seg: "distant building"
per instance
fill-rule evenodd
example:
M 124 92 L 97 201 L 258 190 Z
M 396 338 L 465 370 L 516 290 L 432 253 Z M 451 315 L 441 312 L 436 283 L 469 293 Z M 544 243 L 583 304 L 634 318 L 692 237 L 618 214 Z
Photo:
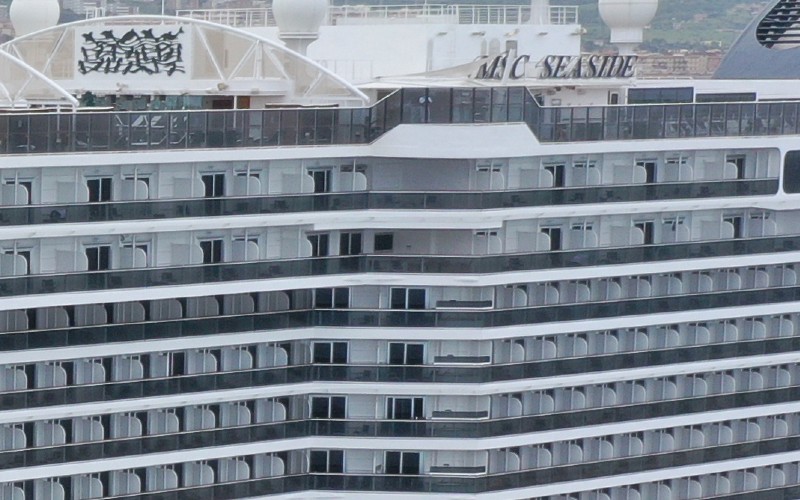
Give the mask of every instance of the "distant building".
M 644 77 L 664 77 L 668 76 L 677 77 L 707 77 L 712 75 L 719 66 L 723 55 L 721 51 L 715 50 L 710 50 L 703 52 L 693 52 L 683 51 L 665 54 L 655 53 L 643 53 L 639 54 L 638 66 L 639 76 Z

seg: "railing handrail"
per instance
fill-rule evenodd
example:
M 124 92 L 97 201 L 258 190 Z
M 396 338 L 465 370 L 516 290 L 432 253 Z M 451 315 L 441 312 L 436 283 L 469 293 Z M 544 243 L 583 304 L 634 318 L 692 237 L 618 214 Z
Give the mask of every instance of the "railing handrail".
M 390 22 L 395 19 L 407 20 L 412 19 L 424 23 L 444 21 L 440 18 L 449 18 L 448 22 L 455 21 L 460 24 L 521 24 L 531 22 L 531 9 L 530 5 L 458 4 L 433 4 L 415 5 L 392 4 L 388 5 L 354 5 L 330 6 L 326 17 L 332 25 L 338 19 L 354 19 Z M 264 27 L 277 25 L 271 8 L 232 8 L 230 9 L 181 9 L 176 11 L 176 16 L 215 21 L 243 27 Z M 559 6 L 549 6 L 545 17 L 541 21 L 545 24 L 578 24 L 579 6 Z

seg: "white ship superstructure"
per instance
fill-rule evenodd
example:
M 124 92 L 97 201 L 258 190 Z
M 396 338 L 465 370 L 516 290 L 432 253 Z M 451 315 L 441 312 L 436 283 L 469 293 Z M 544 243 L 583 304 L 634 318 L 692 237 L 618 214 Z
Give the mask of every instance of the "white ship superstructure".
M 577 499 L 794 498 L 800 496 L 800 160 L 798 90 L 787 80 L 636 81 L 634 55 L 581 55 L 576 47 L 531 55 L 539 35 L 503 38 L 502 48 L 422 74 L 386 77 L 357 87 L 322 64 L 253 32 L 200 19 L 143 16 L 95 19 L 43 29 L 0 46 L 0 467 L 0 500 L 138 498 L 146 499 L 319 498 Z M 505 20 L 504 33 L 559 29 L 551 16 Z M 313 57 L 313 32 L 281 32 Z

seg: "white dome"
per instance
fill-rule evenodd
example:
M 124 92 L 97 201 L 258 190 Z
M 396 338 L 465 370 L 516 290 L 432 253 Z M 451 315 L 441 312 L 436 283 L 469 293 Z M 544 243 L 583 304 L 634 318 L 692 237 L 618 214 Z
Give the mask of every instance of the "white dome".
M 605 24 L 611 28 L 643 28 L 649 24 L 655 16 L 658 6 L 658 0 L 599 0 L 599 12 Z
M 329 4 L 328 0 L 273 0 L 272 7 L 272 11 L 278 26 L 281 35 L 290 34 L 314 34 L 318 33 L 319 29 L 327 14 Z
M 9 12 L 9 16 L 13 25 L 16 37 L 18 37 L 57 25 L 60 15 L 60 9 L 58 0 L 13 0 Z

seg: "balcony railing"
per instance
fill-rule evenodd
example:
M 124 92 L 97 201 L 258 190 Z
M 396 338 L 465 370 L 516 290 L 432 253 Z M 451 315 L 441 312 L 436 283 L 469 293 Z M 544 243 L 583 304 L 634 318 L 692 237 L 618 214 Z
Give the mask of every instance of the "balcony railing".
M 641 185 L 606 185 L 489 192 L 433 192 L 371 191 L 310 194 L 152 200 L 70 204 L 0 206 L 0 226 L 133 220 L 246 215 L 349 210 L 423 209 L 432 210 L 485 210 L 489 209 L 597 203 L 771 195 L 778 193 L 778 179 L 745 179 L 737 180 L 660 183 Z
M 22 390 L 0 394 L 0 404 L 4 410 L 21 409 L 59 405 L 194 393 L 218 390 L 319 382 L 475 384 L 521 380 L 547 379 L 552 377 L 672 365 L 682 363 L 722 361 L 728 359 L 780 354 L 800 351 L 800 337 L 750 340 L 605 355 L 549 360 L 538 360 L 505 365 L 457 366 L 324 365 L 299 365 L 174 376 L 163 378 L 140 379 Z M 140 331 L 149 330 L 148 339 L 165 339 L 176 335 L 159 335 L 158 328 L 165 329 L 178 323 L 186 336 L 223 333 L 207 329 L 215 324 L 212 320 L 195 321 L 181 323 L 177 321 L 138 326 Z M 126 328 L 121 325 L 116 330 L 126 334 Z M 187 330 L 192 327 L 205 327 L 206 330 Z M 52 334 L 64 334 L 63 329 Z M 127 331 L 134 329 L 128 324 Z M 306 312 L 306 317 L 315 318 Z M 318 326 L 327 326 L 322 321 Z M 75 329 L 79 335 L 82 329 Z
M 612 458 L 602 461 L 559 465 L 537 469 L 473 476 L 396 475 L 388 474 L 320 474 L 312 473 L 235 481 L 196 487 L 187 487 L 154 492 L 143 492 L 135 495 L 136 499 L 151 500 L 173 498 L 202 498 L 225 499 L 242 498 L 310 490 L 388 492 L 418 492 L 472 494 L 534 486 L 546 484 L 594 479 L 606 476 L 651 471 L 667 468 L 706 464 L 710 462 L 749 458 L 794 451 L 800 444 L 800 437 L 794 436 L 776 439 L 766 439 L 756 442 L 727 444 L 655 454 Z M 134 498 L 133 494 L 113 498 Z
M 368 144 L 401 124 L 526 123 L 540 143 L 559 143 L 674 138 L 701 138 L 798 135 L 799 129 L 798 102 L 671 104 L 577 107 L 542 107 L 525 87 L 497 87 L 493 88 L 461 88 L 401 89 L 369 108 L 254 110 L 153 111 L 143 112 L 89 111 L 72 113 L 0 114 L 0 154 L 62 153 L 96 151 L 101 152 L 321 145 Z
M 0 297 L 87 291 L 114 290 L 162 286 L 221 283 L 246 280 L 370 273 L 426 274 L 488 274 L 505 272 L 586 267 L 644 262 L 661 262 L 686 259 L 777 253 L 800 250 L 800 236 L 772 236 L 766 237 L 615 247 L 584 248 L 572 250 L 477 256 L 425 256 L 369 255 L 323 257 L 206 264 L 162 267 L 29 275 L 0 278 Z
M 330 6 L 326 22 L 331 25 L 352 24 L 375 24 L 408 23 L 423 24 L 438 23 L 519 25 L 532 22 L 530 6 L 512 5 L 451 5 L 427 4 L 419 5 L 352 5 Z M 176 15 L 242 28 L 265 27 L 278 26 L 270 8 L 241 8 L 239 9 L 200 9 L 178 10 Z M 550 6 L 544 19 L 533 19 L 534 24 L 554 24 L 559 25 L 578 24 L 578 6 Z

